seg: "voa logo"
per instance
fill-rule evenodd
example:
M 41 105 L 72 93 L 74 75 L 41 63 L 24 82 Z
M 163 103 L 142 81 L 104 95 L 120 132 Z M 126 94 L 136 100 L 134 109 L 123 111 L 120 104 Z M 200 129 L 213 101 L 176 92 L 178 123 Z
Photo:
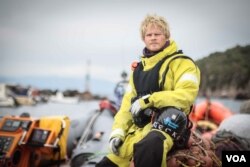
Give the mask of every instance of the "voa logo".
M 227 162 L 246 162 L 246 159 L 244 155 L 226 155 Z

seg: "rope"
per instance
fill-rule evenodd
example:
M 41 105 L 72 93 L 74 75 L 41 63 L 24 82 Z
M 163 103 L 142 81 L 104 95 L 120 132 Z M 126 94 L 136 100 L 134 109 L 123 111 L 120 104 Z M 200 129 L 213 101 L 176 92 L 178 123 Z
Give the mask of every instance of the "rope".
M 222 164 L 220 160 L 216 155 L 214 152 L 215 150 L 215 145 L 211 142 L 205 139 L 202 139 L 197 133 L 193 132 L 192 131 L 191 136 L 191 137 L 194 141 L 193 140 L 191 144 L 190 142 L 190 147 L 185 149 L 179 150 L 173 150 L 173 151 L 169 156 L 167 160 L 169 162 L 168 166 L 172 165 L 175 166 L 180 165 L 178 166 L 185 167 L 211 167 L 209 166 L 217 167 L 221 167 Z M 173 161 L 171 163 L 171 159 L 174 159 L 172 158 L 176 159 L 174 162 L 175 164 L 171 164 Z
M 178 160 L 177 161 L 178 163 L 184 167 L 200 167 L 201 165 L 201 163 L 199 161 L 196 165 L 192 166 L 189 166 L 185 164 Z

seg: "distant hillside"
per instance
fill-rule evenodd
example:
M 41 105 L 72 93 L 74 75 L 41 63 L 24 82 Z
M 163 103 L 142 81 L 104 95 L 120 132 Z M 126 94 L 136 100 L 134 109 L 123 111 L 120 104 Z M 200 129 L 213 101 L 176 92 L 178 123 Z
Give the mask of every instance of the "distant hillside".
M 218 52 L 210 54 L 209 56 L 202 59 L 196 61 L 196 62 L 200 69 L 202 74 L 201 80 L 202 82 L 201 84 L 200 95 L 207 95 L 217 97 L 224 97 L 240 99 L 250 99 L 250 45 L 242 47 L 243 46 L 237 46 L 233 48 L 229 49 L 224 52 Z

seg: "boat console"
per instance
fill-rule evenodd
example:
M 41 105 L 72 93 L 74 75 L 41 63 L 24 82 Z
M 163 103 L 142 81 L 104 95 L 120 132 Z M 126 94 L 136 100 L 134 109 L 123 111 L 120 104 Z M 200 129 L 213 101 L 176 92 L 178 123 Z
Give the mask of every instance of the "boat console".
M 60 136 L 58 134 L 53 128 L 44 128 L 40 126 L 40 120 L 28 117 L 10 116 L 4 116 L 0 121 L 0 166 L 17 167 L 30 167 L 37 166 L 41 160 L 42 155 L 46 155 L 47 158 L 48 155 L 53 153 L 53 149 L 57 149 Z

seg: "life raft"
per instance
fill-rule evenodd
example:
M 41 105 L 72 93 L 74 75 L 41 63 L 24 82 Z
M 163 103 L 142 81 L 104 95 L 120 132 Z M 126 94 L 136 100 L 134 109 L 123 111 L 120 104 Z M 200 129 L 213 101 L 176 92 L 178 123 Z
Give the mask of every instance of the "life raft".
M 233 115 L 233 112 L 229 109 L 223 105 L 219 102 L 214 101 L 212 102 L 208 100 L 207 100 L 200 103 L 195 106 L 193 111 L 190 114 L 190 120 L 194 122 L 197 122 L 201 120 L 208 120 L 218 125 L 226 118 L 227 118 Z
M 206 100 L 202 102 L 197 104 L 193 109 L 189 116 L 190 119 L 193 123 L 194 124 L 193 129 L 194 130 L 200 133 L 202 136 L 203 137 L 207 139 L 211 139 L 213 135 L 217 132 L 218 128 L 218 127 L 223 120 L 233 115 L 233 112 L 222 104 L 218 102 L 215 101 L 211 102 L 210 100 Z

